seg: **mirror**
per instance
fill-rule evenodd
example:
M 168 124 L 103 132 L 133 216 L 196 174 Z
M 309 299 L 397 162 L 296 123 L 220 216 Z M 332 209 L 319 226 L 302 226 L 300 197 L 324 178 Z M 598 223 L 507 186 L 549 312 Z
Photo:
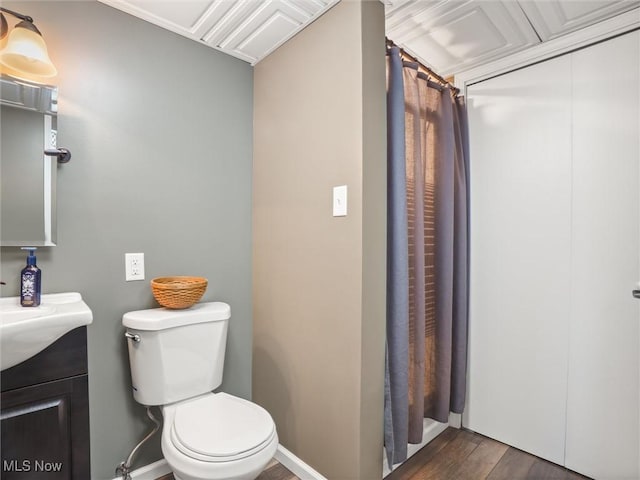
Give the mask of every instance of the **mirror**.
M 46 149 L 56 149 L 57 88 L 53 86 L 34 84 L 2 75 L 0 79 L 0 222 L 0 246 L 54 246 L 56 242 L 56 183 L 57 157 L 45 155 Z

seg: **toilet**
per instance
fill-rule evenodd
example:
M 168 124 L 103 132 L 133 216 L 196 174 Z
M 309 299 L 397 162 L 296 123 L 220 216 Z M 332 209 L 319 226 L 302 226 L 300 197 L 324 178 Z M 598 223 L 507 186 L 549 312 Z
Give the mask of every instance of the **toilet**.
M 161 406 L 164 419 L 161 442 L 162 452 L 176 480 L 254 480 L 274 456 L 278 443 L 278 437 L 273 419 L 265 409 L 249 401 L 224 393 L 212 393 L 222 382 L 227 332 L 231 312 L 228 304 L 220 302 L 199 303 L 185 310 L 173 310 L 162 308 L 130 312 L 123 315 L 123 324 L 126 328 L 134 399 L 145 406 Z

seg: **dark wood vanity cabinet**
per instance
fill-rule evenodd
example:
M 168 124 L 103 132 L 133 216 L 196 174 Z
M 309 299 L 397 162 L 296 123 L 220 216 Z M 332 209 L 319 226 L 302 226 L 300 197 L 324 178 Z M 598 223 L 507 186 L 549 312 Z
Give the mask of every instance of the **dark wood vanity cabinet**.
M 80 327 L 68 333 L 34 357 L 0 373 L 1 390 L 0 403 L 1 456 L 0 477 L 4 480 L 90 480 L 89 413 L 86 337 L 86 327 Z

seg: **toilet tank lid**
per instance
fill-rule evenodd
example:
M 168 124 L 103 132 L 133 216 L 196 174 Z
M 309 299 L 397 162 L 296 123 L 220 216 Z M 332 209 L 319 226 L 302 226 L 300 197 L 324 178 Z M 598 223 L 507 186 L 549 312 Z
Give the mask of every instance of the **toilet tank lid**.
M 192 324 L 228 320 L 230 317 L 230 306 L 222 302 L 206 302 L 199 303 L 187 309 L 179 310 L 173 310 L 165 308 L 160 308 L 141 310 L 125 313 L 123 316 L 123 325 L 128 328 L 151 331 L 160 330 Z

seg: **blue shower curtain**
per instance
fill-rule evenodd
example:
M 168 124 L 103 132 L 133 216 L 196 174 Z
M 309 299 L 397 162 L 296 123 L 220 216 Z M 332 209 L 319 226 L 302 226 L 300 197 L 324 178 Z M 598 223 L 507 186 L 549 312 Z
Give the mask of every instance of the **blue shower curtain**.
M 407 443 L 421 443 L 423 418 L 427 417 L 447 423 L 449 412 L 461 413 L 464 407 L 466 373 L 468 282 L 467 133 L 464 100 L 451 94 L 450 89 L 431 81 L 416 63 L 404 61 L 399 48 L 391 46 L 387 53 L 388 95 L 387 99 L 388 131 L 387 338 L 385 386 L 385 445 L 389 466 L 403 461 L 407 458 Z
M 407 458 L 408 426 L 408 388 L 409 362 L 407 333 L 409 316 L 408 293 L 409 286 L 406 181 L 405 152 L 405 121 L 402 64 L 398 48 L 391 48 L 387 57 L 388 64 L 387 81 L 387 166 L 387 305 L 385 395 L 385 444 L 389 465 L 402 461 Z

